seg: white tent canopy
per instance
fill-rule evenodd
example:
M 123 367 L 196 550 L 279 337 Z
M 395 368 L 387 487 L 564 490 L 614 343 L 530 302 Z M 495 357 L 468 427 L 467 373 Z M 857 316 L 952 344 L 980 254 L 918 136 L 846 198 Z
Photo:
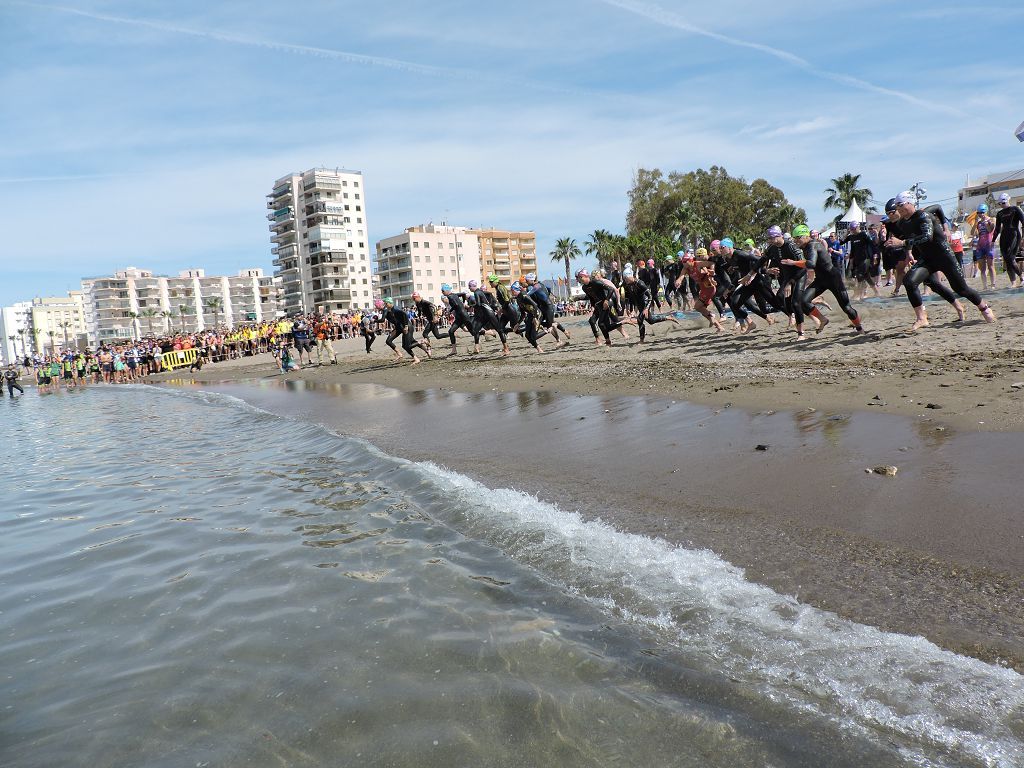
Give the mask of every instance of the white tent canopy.
M 840 221 L 848 223 L 855 222 L 862 223 L 866 221 L 866 216 L 864 212 L 857 203 L 856 201 L 853 201 L 848 211 Z

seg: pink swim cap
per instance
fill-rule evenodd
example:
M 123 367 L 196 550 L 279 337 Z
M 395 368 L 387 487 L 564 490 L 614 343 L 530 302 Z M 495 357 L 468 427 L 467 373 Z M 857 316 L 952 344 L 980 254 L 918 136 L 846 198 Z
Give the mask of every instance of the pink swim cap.
M 711 249 L 716 250 L 720 247 L 721 243 L 720 240 L 717 239 L 712 241 L 710 245 Z

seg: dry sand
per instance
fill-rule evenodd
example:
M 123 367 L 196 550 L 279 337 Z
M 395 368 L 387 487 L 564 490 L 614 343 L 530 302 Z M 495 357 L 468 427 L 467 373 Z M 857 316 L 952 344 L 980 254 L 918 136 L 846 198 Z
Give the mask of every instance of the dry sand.
M 540 356 L 515 337 L 512 357 L 501 358 L 495 341 L 484 341 L 484 355 L 471 356 L 463 333 L 458 357 L 411 365 L 392 363 L 381 338 L 367 356 L 360 339 L 336 343 L 341 364 L 279 374 L 268 355 L 208 366 L 199 374 L 167 373 L 156 378 L 179 383 L 255 382 L 260 387 L 232 392 L 273 410 L 327 424 L 347 434 L 366 436 L 385 450 L 414 460 L 435 459 L 493 486 L 511 485 L 628 530 L 715 551 L 746 570 L 749 577 L 817 606 L 885 629 L 923 635 L 945 647 L 1024 670 L 1024 503 L 1017 501 L 1024 446 L 1024 386 L 1024 354 L 1021 350 L 1024 293 L 990 295 L 999 323 L 986 325 L 971 306 L 962 325 L 945 302 L 928 302 L 932 326 L 913 334 L 905 332 L 914 315 L 904 299 L 859 305 L 868 334 L 854 337 L 840 312 L 823 334 L 798 343 L 780 324 L 745 336 L 661 323 L 646 344 L 615 338 L 614 347 L 596 347 L 583 320 L 575 321 L 572 345 Z M 483 445 L 468 439 L 447 441 L 443 457 L 437 454 L 438 437 L 456 429 L 463 435 L 477 425 L 501 447 L 500 463 L 480 462 Z M 900 466 L 896 479 L 864 474 L 863 469 L 876 463 Z M 382 384 L 410 394 L 397 398 L 361 384 Z M 551 429 L 552 440 L 536 440 L 538 419 Z M 603 489 L 599 496 L 581 490 L 596 483 Z

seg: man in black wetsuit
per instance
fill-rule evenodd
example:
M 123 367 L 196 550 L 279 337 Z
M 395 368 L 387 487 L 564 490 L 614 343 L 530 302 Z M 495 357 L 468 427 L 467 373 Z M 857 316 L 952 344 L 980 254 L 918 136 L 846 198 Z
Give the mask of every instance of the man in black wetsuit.
M 850 258 L 860 300 L 866 298 L 868 285 L 870 285 L 876 297 L 879 295 L 875 279 L 876 267 L 877 262 L 872 241 L 870 235 L 862 230 L 861 225 L 857 222 L 851 222 L 845 241 L 850 247 Z
M 847 315 L 857 332 L 862 334 L 863 330 L 859 314 L 851 306 L 843 276 L 833 264 L 827 246 L 820 240 L 812 238 L 809 228 L 805 225 L 799 225 L 792 231 L 793 243 L 802 250 L 806 269 L 813 272 L 813 281 L 806 287 L 803 297 L 804 311 L 810 314 L 818 311 L 811 304 L 814 298 L 827 291 L 832 292 L 840 307 Z M 819 316 L 820 324 L 816 332 L 820 333 L 830 321 L 823 316 Z
M 497 316 L 506 334 L 517 332 L 520 321 L 520 311 L 518 303 L 515 301 L 509 288 L 503 284 L 497 274 L 490 274 L 487 279 L 492 288 L 497 302 L 500 308 Z
M 565 337 L 563 345 L 570 344 L 570 333 L 555 318 L 555 307 L 550 297 L 550 293 L 546 286 L 537 280 L 535 273 L 529 273 L 525 277 L 528 288 L 527 293 L 539 308 L 540 314 L 539 320 L 541 327 L 549 331 L 557 342 L 559 341 L 559 332 L 563 333 Z
M 449 308 L 453 315 L 453 319 L 448 334 L 451 346 L 449 357 L 457 354 L 456 330 L 463 329 L 474 335 L 474 342 L 477 353 L 479 350 L 479 337 L 474 331 L 473 319 L 469 315 L 465 304 L 466 296 L 460 292 L 455 292 L 450 284 L 444 283 L 441 287 L 443 301 L 447 302 Z
M 385 305 L 384 320 L 392 325 L 392 329 L 386 338 L 385 343 L 394 351 L 396 360 L 401 359 L 402 355 L 398 351 L 394 343 L 395 338 L 401 337 L 402 348 L 412 357 L 412 365 L 417 365 L 421 362 L 413 350 L 417 346 L 425 352 L 428 358 L 432 355 L 430 350 L 415 340 L 412 323 L 407 312 L 403 308 L 395 306 L 394 298 L 387 297 L 383 300 Z
M 523 326 L 523 333 L 528 342 L 540 353 L 544 352 L 539 343 L 539 337 L 548 331 L 541 330 L 540 321 L 540 308 L 523 288 L 517 280 L 510 286 L 510 293 L 517 307 Z
M 500 340 L 503 349 L 502 355 L 506 357 L 509 353 L 509 348 L 503 326 L 497 315 L 498 305 L 494 295 L 484 290 L 476 280 L 472 280 L 467 284 L 471 293 L 469 299 L 473 307 L 473 328 L 475 348 L 474 353 L 479 353 L 479 337 L 489 331 L 494 331 Z
M 672 313 L 660 314 L 654 314 L 651 310 L 653 299 L 648 285 L 636 279 L 635 274 L 628 265 L 623 272 L 623 289 L 625 293 L 627 303 L 638 308 L 637 321 L 639 331 L 640 343 L 644 342 L 646 334 L 645 323 L 651 325 L 668 320 L 678 325 L 679 321 Z
M 10 398 L 14 398 L 14 390 L 16 389 L 22 394 L 24 394 L 24 390 L 18 382 L 19 375 L 15 365 L 12 364 L 4 371 L 3 378 L 8 390 Z
M 806 269 L 802 254 L 790 239 L 786 238 L 780 227 L 774 226 L 768 230 L 769 243 L 763 258 L 767 261 L 768 267 L 766 271 L 769 276 L 777 277 L 779 284 L 774 303 L 775 307 L 784 307 L 784 311 L 791 317 L 795 325 L 798 340 L 804 340 L 803 325 L 804 320 L 803 297 L 805 291 Z
M 1011 288 L 1022 287 L 1022 275 L 1016 259 L 1022 249 L 1022 230 L 1024 230 L 1024 213 L 1018 205 L 1011 205 L 1009 194 L 1005 192 L 999 195 L 998 203 L 999 209 L 995 216 L 996 222 L 994 233 L 994 238 L 998 240 L 1006 272 L 1009 278 Z
M 936 217 L 916 208 L 917 197 L 910 191 L 904 191 L 895 198 L 896 209 L 903 224 L 900 228 L 901 237 L 890 235 L 889 242 L 892 246 L 910 248 L 917 261 L 909 270 L 904 280 L 908 298 L 915 311 L 916 319 L 910 330 L 914 331 L 929 324 L 918 286 L 936 272 L 943 272 L 953 292 L 969 300 L 978 308 L 986 322 L 994 322 L 996 318 L 988 305 L 977 292 L 968 286 Z
M 621 327 L 622 319 L 615 314 L 615 303 L 614 287 L 611 283 L 592 278 L 587 270 L 581 269 L 575 274 L 582 290 L 592 304 L 593 312 L 590 322 L 596 342 L 599 346 L 602 342 L 598 335 L 599 329 L 604 338 L 603 344 L 611 346 L 610 332 Z
M 416 311 L 424 319 L 424 325 L 422 337 L 428 350 L 431 346 L 430 341 L 430 335 L 439 340 L 445 338 L 438 329 L 436 322 L 436 310 L 434 305 L 423 297 L 420 292 L 414 291 L 412 295 Z
M 776 298 L 771 288 L 771 278 L 765 273 L 766 261 L 752 246 L 752 240 L 747 249 L 736 249 L 731 239 L 727 238 L 719 243 L 723 254 L 735 267 L 738 274 L 737 285 L 728 297 L 728 302 L 742 333 L 754 329 L 757 325 L 748 317 L 751 313 L 759 315 L 771 325 L 774 321 L 771 316 L 771 312 L 784 310 L 775 304 Z

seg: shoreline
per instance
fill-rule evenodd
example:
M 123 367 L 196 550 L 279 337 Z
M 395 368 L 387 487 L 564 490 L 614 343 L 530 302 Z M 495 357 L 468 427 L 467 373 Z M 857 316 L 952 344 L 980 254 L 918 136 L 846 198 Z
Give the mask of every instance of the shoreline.
M 414 461 L 433 460 L 493 487 L 514 487 L 623 530 L 712 551 L 745 570 L 749 578 L 821 609 L 885 630 L 922 635 L 945 648 L 1024 671 L 1024 530 L 1016 494 L 1024 431 L 1024 367 L 1024 292 L 993 299 L 1000 323 L 988 325 L 972 315 L 958 325 L 951 306 L 928 303 L 933 326 L 909 335 L 906 300 L 859 304 L 870 335 L 857 337 L 836 321 L 820 336 L 798 344 L 778 325 L 745 337 L 659 324 L 645 345 L 615 339 L 613 348 L 594 346 L 584 319 L 573 319 L 573 345 L 540 356 L 514 338 L 512 357 L 500 358 L 495 340 L 483 341 L 484 354 L 410 364 L 390 362 L 381 338 L 367 356 L 360 338 L 335 343 L 340 363 L 280 374 L 269 355 L 210 365 L 198 373 L 166 372 L 148 381 L 231 392 L 276 413 L 318 422 L 344 434 L 366 438 L 385 451 Z M 579 436 L 579 442 L 536 441 L 537 413 L 523 413 L 524 428 L 502 415 L 516 403 L 558 403 L 541 418 L 562 428 L 546 435 Z M 581 432 L 585 424 L 596 427 L 619 412 L 630 414 L 606 444 L 604 434 Z M 495 442 L 443 441 L 446 430 L 474 433 L 479 423 Z M 717 488 L 712 501 L 685 483 L 695 472 Z M 600 499 L 581 492 L 572 478 L 600 478 Z M 880 463 L 899 466 L 896 479 L 863 474 Z M 560 414 L 582 409 L 585 419 L 569 425 Z M 387 396 L 364 397 L 358 392 L 387 386 Z M 814 482 L 779 482 L 791 471 Z M 497 463 L 480 460 L 498 444 Z M 770 445 L 767 452 L 753 451 L 756 442 Z
M 551 393 L 462 393 L 441 389 L 404 392 L 372 385 L 277 380 L 196 385 L 204 389 L 230 394 L 278 415 L 323 425 L 342 434 L 366 439 L 388 453 L 414 461 L 431 461 L 467 475 L 491 488 L 512 487 L 627 532 L 659 538 L 680 546 L 710 550 L 744 570 L 748 578 L 808 604 L 883 630 L 922 636 L 949 650 L 1024 671 L 1024 528 L 1007 510 L 1013 491 L 989 492 L 984 509 L 972 511 L 968 497 L 942 484 L 950 470 L 957 484 L 972 476 L 986 482 L 1006 471 L 1003 465 L 986 470 L 975 461 L 951 471 L 949 461 L 976 454 L 977 441 L 1001 440 L 1008 445 L 1024 446 L 1018 434 L 922 433 L 907 419 L 893 424 L 877 414 L 748 413 L 739 408 L 714 409 L 657 398 L 568 396 Z M 864 474 L 865 454 L 877 446 L 902 469 L 896 479 Z M 709 442 L 707 428 L 714 421 L 723 440 Z M 791 482 L 779 482 L 794 464 L 801 469 Z M 768 452 L 753 451 L 754 441 L 772 442 Z M 828 486 L 817 481 L 831 472 Z M 629 450 L 642 441 L 644 451 Z
M 927 301 L 932 326 L 909 334 L 910 308 L 904 298 L 858 303 L 869 333 L 856 337 L 840 313 L 833 312 L 829 328 L 801 343 L 777 324 L 741 337 L 729 331 L 714 335 L 689 316 L 676 328 L 665 322 L 654 327 L 654 337 L 639 345 L 635 327 L 626 327 L 632 338 L 613 337 L 614 347 L 595 346 L 584 317 L 571 319 L 572 345 L 538 355 L 516 336 L 511 357 L 501 358 L 496 340 L 483 340 L 481 356 L 468 355 L 467 334 L 460 333 L 459 357 L 412 365 L 392 362 L 381 337 L 367 356 L 360 337 L 335 342 L 339 365 L 290 371 L 288 379 L 379 383 L 406 391 L 442 387 L 469 392 L 526 392 L 540 390 L 587 395 L 660 395 L 718 407 L 738 406 L 751 410 L 806 409 L 878 412 L 918 419 L 922 424 L 976 431 L 1024 431 L 1024 290 L 991 295 L 1000 322 L 986 325 L 969 304 L 966 322 L 956 323 L 954 310 L 943 302 Z M 280 375 L 269 354 L 212 364 L 199 373 L 163 372 L 146 381 L 186 380 L 204 382 Z M 446 341 L 436 352 L 447 355 Z

